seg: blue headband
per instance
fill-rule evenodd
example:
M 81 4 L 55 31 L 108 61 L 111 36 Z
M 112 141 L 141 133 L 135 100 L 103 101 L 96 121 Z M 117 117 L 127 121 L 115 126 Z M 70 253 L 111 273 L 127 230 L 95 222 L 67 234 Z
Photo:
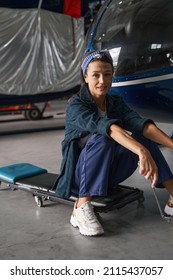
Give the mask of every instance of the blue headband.
M 87 56 L 84 59 L 81 66 L 82 71 L 83 75 L 84 76 L 86 72 L 86 70 L 89 64 L 93 59 L 97 58 L 97 59 L 101 58 L 105 56 L 107 58 L 111 65 L 113 65 L 113 61 L 111 56 L 109 52 L 110 51 L 97 50 L 99 51 L 95 51 L 91 53 Z

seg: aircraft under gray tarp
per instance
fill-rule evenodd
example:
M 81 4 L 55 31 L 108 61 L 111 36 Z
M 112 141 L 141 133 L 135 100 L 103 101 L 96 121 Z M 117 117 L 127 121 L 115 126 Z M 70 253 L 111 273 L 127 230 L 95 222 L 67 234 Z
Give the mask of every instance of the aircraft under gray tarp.
M 0 7 L 0 106 L 7 105 L 23 104 L 50 100 L 70 94 L 70 91 L 75 92 L 79 89 L 80 83 L 80 64 L 83 53 L 84 37 L 84 21 L 83 17 L 79 18 L 75 18 L 62 14 L 46 10 L 40 8 L 42 1 L 39 1 L 39 8 L 27 9 L 15 9 Z

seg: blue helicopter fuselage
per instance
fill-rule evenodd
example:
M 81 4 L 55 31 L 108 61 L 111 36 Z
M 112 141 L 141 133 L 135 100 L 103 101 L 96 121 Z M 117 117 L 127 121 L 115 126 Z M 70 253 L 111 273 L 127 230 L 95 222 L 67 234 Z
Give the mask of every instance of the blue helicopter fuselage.
M 103 5 L 88 32 L 86 40 L 86 51 L 101 49 L 105 49 L 109 50 L 113 58 L 114 66 L 114 77 L 110 94 L 117 94 L 122 95 L 123 99 L 132 107 L 142 115 L 153 118 L 155 121 L 168 122 L 172 123 L 173 119 L 173 32 L 173 1 L 169 0 L 128 0 L 107 0 Z
M 152 118 L 158 121 L 165 122 L 173 122 L 173 67 L 166 67 L 168 68 L 163 68 L 156 70 L 145 72 L 145 74 L 138 74 L 134 75 L 122 76 L 113 79 L 112 87 L 110 94 L 117 94 L 121 95 L 126 102 L 133 108 L 137 110 L 141 115 L 148 116 L 152 116 Z

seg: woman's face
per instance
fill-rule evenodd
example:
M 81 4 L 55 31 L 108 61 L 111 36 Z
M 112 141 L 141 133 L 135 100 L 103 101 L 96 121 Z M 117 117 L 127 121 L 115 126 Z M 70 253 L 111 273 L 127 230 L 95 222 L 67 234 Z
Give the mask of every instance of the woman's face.
M 92 96 L 96 97 L 97 98 L 105 96 L 110 88 L 112 84 L 113 71 L 112 66 L 110 63 L 99 61 L 92 61 L 88 66 L 87 71 L 84 78 L 85 81 L 88 85 L 89 90 Z

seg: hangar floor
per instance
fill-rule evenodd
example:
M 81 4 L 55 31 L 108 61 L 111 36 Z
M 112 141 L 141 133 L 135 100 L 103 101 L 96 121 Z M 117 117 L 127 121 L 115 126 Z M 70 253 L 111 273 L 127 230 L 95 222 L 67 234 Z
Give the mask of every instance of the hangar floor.
M 0 259 L 3 260 L 54 260 L 75 260 L 79 259 L 84 260 L 98 259 L 133 260 L 160 260 L 173 259 L 172 241 L 173 237 L 173 222 L 169 224 L 161 218 L 158 209 L 153 193 L 148 182 L 147 182 L 136 173 L 124 183 L 130 186 L 137 187 L 144 190 L 145 201 L 140 208 L 137 202 L 132 203 L 119 210 L 114 210 L 108 213 L 101 214 L 102 222 L 106 232 L 103 236 L 91 238 L 80 235 L 77 229 L 73 228 L 69 223 L 72 207 L 61 203 L 46 202 L 45 207 L 39 208 L 36 204 L 31 194 L 22 190 L 12 191 L 2 184 L 0 191 L 0 222 L 1 226 L 0 233 Z M 51 172 L 58 173 L 61 160 L 61 143 L 64 133 L 64 115 L 56 115 L 54 118 L 37 121 L 24 121 L 15 116 L 10 116 L 10 122 L 5 119 L 8 117 L 1 117 L 0 128 L 0 166 L 11 164 L 18 162 L 28 162 L 46 168 Z M 173 171 L 173 151 L 160 147 Z M 158 190 L 157 195 L 163 209 L 168 194 L 163 190 Z M 162 124 L 158 124 L 165 132 L 170 133 L 172 128 L 172 124 Z M 41 131 L 33 132 L 36 127 Z M 65 104 L 63 100 L 62 109 Z M 18 129 L 18 133 L 14 132 Z

